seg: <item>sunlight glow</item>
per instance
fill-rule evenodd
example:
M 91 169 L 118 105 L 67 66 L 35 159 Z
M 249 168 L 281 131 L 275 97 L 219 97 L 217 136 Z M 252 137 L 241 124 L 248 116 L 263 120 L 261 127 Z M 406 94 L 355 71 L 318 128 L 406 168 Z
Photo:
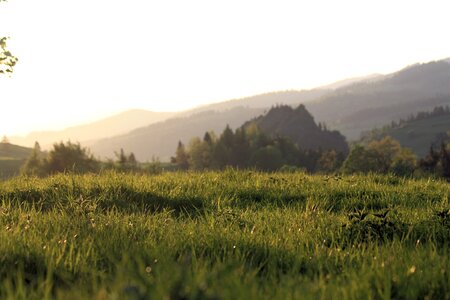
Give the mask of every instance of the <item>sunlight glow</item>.
M 307 89 L 349 77 L 392 72 L 413 63 L 442 59 L 450 56 L 450 41 L 447 37 L 450 24 L 448 1 L 358 1 L 354 0 L 334 1 L 213 1 L 199 0 L 189 1 L 89 0 L 69 1 L 47 0 L 11 0 L 0 4 L 0 36 L 10 36 L 9 47 L 20 60 L 11 78 L 0 77 L 1 99 L 0 135 L 23 134 L 30 131 L 49 129 L 59 129 L 133 108 L 140 108 L 158 111 L 186 109 L 197 105 L 278 90 Z

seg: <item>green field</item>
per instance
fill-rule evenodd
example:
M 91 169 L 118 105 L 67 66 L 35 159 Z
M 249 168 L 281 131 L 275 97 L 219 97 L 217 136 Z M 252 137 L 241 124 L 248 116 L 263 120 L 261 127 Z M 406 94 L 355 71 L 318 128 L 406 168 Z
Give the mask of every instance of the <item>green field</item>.
M 98 175 L 62 175 L 41 179 L 23 177 L 0 183 L 0 299 L 275 299 L 450 299 L 450 220 L 449 209 L 450 191 L 448 182 L 430 180 L 409 180 L 388 176 L 375 175 L 343 177 L 311 176 L 301 173 L 264 173 L 228 170 L 223 172 L 193 173 L 167 173 L 155 176 L 144 176 L 109 173 Z

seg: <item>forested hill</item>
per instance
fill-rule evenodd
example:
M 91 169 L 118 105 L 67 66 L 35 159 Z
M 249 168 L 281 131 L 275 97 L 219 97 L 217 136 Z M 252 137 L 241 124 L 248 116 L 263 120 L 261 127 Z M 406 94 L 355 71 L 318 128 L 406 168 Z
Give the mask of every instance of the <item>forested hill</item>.
M 438 106 L 431 111 L 425 112 L 420 112 L 415 115 L 383 127 L 374 129 L 364 134 L 362 142 L 366 143 L 375 139 L 380 139 L 386 136 L 390 136 L 399 141 L 402 146 L 410 149 L 421 158 L 428 154 L 430 146 L 432 145 L 439 150 L 440 142 L 449 140 L 448 132 L 450 132 L 450 110 L 449 106 L 444 107 Z
M 174 150 L 180 140 L 184 143 L 188 143 L 192 137 L 203 135 L 205 131 L 210 131 L 221 132 L 227 124 L 232 128 L 236 128 L 242 125 L 246 121 L 263 113 L 264 109 L 259 108 L 238 107 L 223 111 L 207 111 L 199 113 L 186 117 L 180 117 L 171 119 L 134 130 L 127 134 L 100 140 L 87 145 L 97 156 L 114 158 L 114 152 L 122 148 L 126 151 L 133 152 L 138 160 L 143 161 L 150 160 L 154 157 L 157 157 L 164 161 L 169 160 L 174 154 Z
M 350 140 L 360 139 L 360 133 L 389 123 L 393 120 L 398 120 L 421 111 L 431 110 L 437 106 L 450 105 L 450 65 L 448 61 L 443 60 L 422 64 L 416 64 L 394 73 L 380 77 L 373 81 L 360 82 L 343 87 L 323 96 L 316 101 L 305 103 L 306 107 L 310 111 L 317 121 L 326 122 L 330 127 L 338 130 Z
M 262 131 L 271 137 L 281 136 L 289 138 L 302 149 L 321 150 L 329 150 L 333 149 L 344 154 L 348 153 L 348 146 L 345 137 L 337 131 L 331 131 L 321 124 L 316 124 L 313 117 L 306 109 L 304 105 L 300 105 L 295 109 L 290 106 L 283 105 L 274 107 L 265 115 L 256 118 L 244 124 L 243 127 L 248 127 L 254 124 Z

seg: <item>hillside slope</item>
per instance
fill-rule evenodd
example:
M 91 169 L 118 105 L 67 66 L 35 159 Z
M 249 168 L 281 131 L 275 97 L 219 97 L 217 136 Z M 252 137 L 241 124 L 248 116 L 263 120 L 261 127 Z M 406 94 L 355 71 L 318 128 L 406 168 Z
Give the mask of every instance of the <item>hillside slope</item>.
M 424 157 L 429 151 L 430 145 L 433 145 L 437 150 L 441 141 L 449 138 L 447 134 L 450 130 L 450 108 L 437 107 L 431 112 L 421 112 L 407 120 L 392 125 L 386 126 L 381 129 L 375 129 L 370 132 L 366 133 L 362 140 L 364 143 L 373 139 L 379 139 L 386 136 L 390 136 L 399 141 L 402 146 L 409 148 L 417 155 L 420 157 Z
M 33 149 L 20 146 L 9 143 L 5 143 L 1 142 L 0 145 L 0 179 L 6 179 L 19 174 L 20 168 L 25 161 L 32 153 Z
M 321 88 L 308 91 L 289 91 L 265 94 L 208 105 L 180 113 L 177 118 L 142 128 L 126 134 L 88 144 L 97 155 L 111 157 L 115 151 L 121 148 L 134 152 L 140 160 L 147 160 L 156 155 L 162 159 L 168 159 L 173 153 L 176 143 L 180 140 L 186 143 L 192 136 L 200 136 L 206 131 L 213 130 L 220 133 L 226 124 L 236 127 L 276 105 L 285 104 L 295 107 L 303 103 L 317 122 L 327 123 L 329 129 L 335 129 L 339 131 L 349 140 L 357 140 L 363 131 L 367 131 L 423 110 L 430 110 L 436 106 L 450 104 L 450 65 L 445 61 L 439 61 L 422 64 L 416 64 L 392 74 L 363 77 L 358 81 L 350 80 L 346 82 L 337 83 L 337 89 Z
M 174 155 L 177 143 L 180 139 L 183 143 L 188 143 L 192 137 L 203 135 L 205 131 L 213 131 L 220 133 L 227 124 L 232 128 L 240 127 L 246 121 L 254 117 L 263 113 L 264 109 L 254 108 L 237 107 L 232 109 L 223 111 L 206 111 L 186 117 L 175 118 L 147 126 L 133 131 L 127 134 L 97 141 L 87 144 L 95 155 L 102 157 L 114 157 L 114 152 L 122 148 L 126 151 L 130 151 L 134 153 L 137 159 L 143 161 L 150 160 L 154 157 L 158 157 L 162 160 L 167 160 Z
M 16 145 L 9 143 L 2 143 L 4 142 L 0 143 L 0 159 L 25 159 L 29 157 L 33 150 L 33 149 Z
M 200 112 L 213 110 L 216 111 L 222 111 L 231 109 L 237 107 L 262 108 L 269 108 L 275 105 L 279 105 L 283 104 L 295 106 L 301 103 L 307 103 L 318 99 L 332 92 L 332 88 L 322 88 L 320 87 L 312 90 L 304 90 L 296 91 L 296 90 L 272 92 L 253 96 L 229 100 L 217 103 L 206 105 L 192 109 L 182 113 L 181 115 L 189 115 Z
M 278 106 L 271 109 L 266 115 L 258 117 L 244 124 L 243 127 L 255 125 L 259 128 L 266 134 L 272 137 L 281 136 L 289 138 L 302 149 L 315 150 L 326 150 L 333 149 L 345 154 L 348 153 L 348 146 L 344 137 L 338 131 L 329 131 L 316 124 L 313 117 L 306 109 L 304 105 L 300 105 L 295 109 L 289 106 Z
M 140 110 L 136 109 L 123 112 L 119 114 L 97 121 L 87 124 L 71 127 L 61 131 L 55 131 L 33 132 L 25 137 L 9 137 L 12 143 L 28 146 L 32 147 L 37 140 L 45 150 L 48 148 L 55 142 L 72 140 L 73 141 L 84 142 L 113 136 L 126 133 L 134 129 L 164 120 L 176 114 L 172 112 L 155 112 L 144 110 Z
M 306 104 L 307 109 L 311 112 L 317 121 L 325 122 L 331 127 L 339 130 L 349 139 L 357 139 L 362 131 L 367 131 L 374 127 L 381 126 L 393 120 L 398 120 L 423 110 L 429 110 L 438 105 L 450 105 L 450 64 L 444 60 L 422 64 L 416 64 L 372 82 L 361 82 L 346 86 L 324 96 L 320 99 Z

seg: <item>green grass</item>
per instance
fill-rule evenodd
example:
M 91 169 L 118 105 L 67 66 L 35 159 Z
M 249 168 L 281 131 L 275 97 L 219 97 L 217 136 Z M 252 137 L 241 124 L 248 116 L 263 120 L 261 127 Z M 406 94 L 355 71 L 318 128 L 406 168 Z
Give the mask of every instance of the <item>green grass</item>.
M 264 173 L 228 170 L 221 173 L 168 173 L 156 176 L 143 176 L 114 173 L 80 176 L 62 175 L 41 179 L 23 177 L 0 183 L 0 299 L 274 299 L 450 299 L 450 218 L 448 214 L 450 194 L 449 184 L 441 181 L 427 180 L 410 180 L 378 175 L 339 177 L 311 176 L 301 173 Z

